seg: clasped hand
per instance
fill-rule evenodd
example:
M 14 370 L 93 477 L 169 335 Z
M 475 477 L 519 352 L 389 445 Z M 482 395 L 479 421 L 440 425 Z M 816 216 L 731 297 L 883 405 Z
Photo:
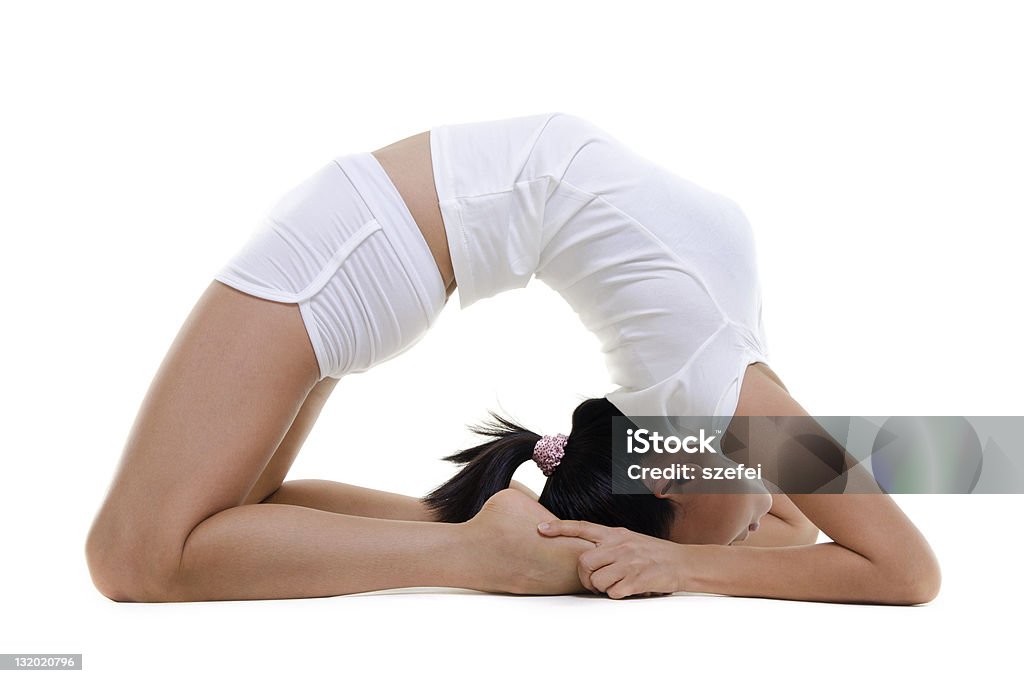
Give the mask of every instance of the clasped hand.
M 594 543 L 595 547 L 580 554 L 577 561 L 577 569 L 580 581 L 586 589 L 616 599 L 637 595 L 646 596 L 671 594 L 680 590 L 683 553 L 683 546 L 666 540 L 651 537 L 620 527 L 614 528 L 579 520 L 554 520 L 538 525 L 538 531 L 547 537 L 565 536 L 582 538 Z

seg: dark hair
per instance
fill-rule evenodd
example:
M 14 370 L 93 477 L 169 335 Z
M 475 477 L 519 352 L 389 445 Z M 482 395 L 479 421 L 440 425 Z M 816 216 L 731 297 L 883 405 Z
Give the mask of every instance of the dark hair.
M 538 502 L 560 519 L 579 519 L 614 527 L 623 527 L 652 536 L 666 539 L 675 513 L 669 501 L 649 494 L 612 494 L 612 417 L 624 415 L 605 398 L 591 398 L 580 403 L 573 412 L 572 427 L 565 446 L 563 459 L 547 479 Z M 445 457 L 447 461 L 463 464 L 463 468 L 453 477 L 422 499 L 441 522 L 464 522 L 473 517 L 493 494 L 509 486 L 516 470 L 521 464 L 532 459 L 534 446 L 542 436 L 489 410 L 492 420 L 469 427 L 475 433 L 493 439 Z

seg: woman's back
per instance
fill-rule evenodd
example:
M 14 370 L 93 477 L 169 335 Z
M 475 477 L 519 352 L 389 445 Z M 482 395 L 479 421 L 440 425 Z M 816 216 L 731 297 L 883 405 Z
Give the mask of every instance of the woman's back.
M 431 144 L 435 181 L 462 307 L 503 291 L 524 286 L 535 275 L 565 298 L 584 324 L 601 342 L 611 380 L 623 388 L 607 396 L 627 415 L 733 415 L 745 365 L 767 360 L 754 241 L 750 225 L 735 202 L 684 179 L 638 155 L 603 130 L 580 117 L 557 112 L 511 119 L 432 127 Z

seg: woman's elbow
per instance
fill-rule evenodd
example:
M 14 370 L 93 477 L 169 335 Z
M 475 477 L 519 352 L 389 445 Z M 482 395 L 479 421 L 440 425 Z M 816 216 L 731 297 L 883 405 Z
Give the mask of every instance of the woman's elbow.
M 905 558 L 899 569 L 890 572 L 891 578 L 887 581 L 890 595 L 889 604 L 900 605 L 915 605 L 929 603 L 937 597 L 941 587 L 941 571 L 937 560 L 931 550 L 928 549 L 915 558 Z

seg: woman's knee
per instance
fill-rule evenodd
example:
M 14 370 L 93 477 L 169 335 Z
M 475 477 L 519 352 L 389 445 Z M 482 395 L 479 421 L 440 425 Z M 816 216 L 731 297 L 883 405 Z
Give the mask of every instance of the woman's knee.
M 124 517 L 117 518 L 102 510 L 91 526 L 85 545 L 86 562 L 93 582 L 98 591 L 109 599 L 120 602 L 167 602 L 175 599 L 182 545 L 158 529 L 145 529 L 141 523 Z M 146 518 L 144 514 L 132 515 L 132 519 Z

